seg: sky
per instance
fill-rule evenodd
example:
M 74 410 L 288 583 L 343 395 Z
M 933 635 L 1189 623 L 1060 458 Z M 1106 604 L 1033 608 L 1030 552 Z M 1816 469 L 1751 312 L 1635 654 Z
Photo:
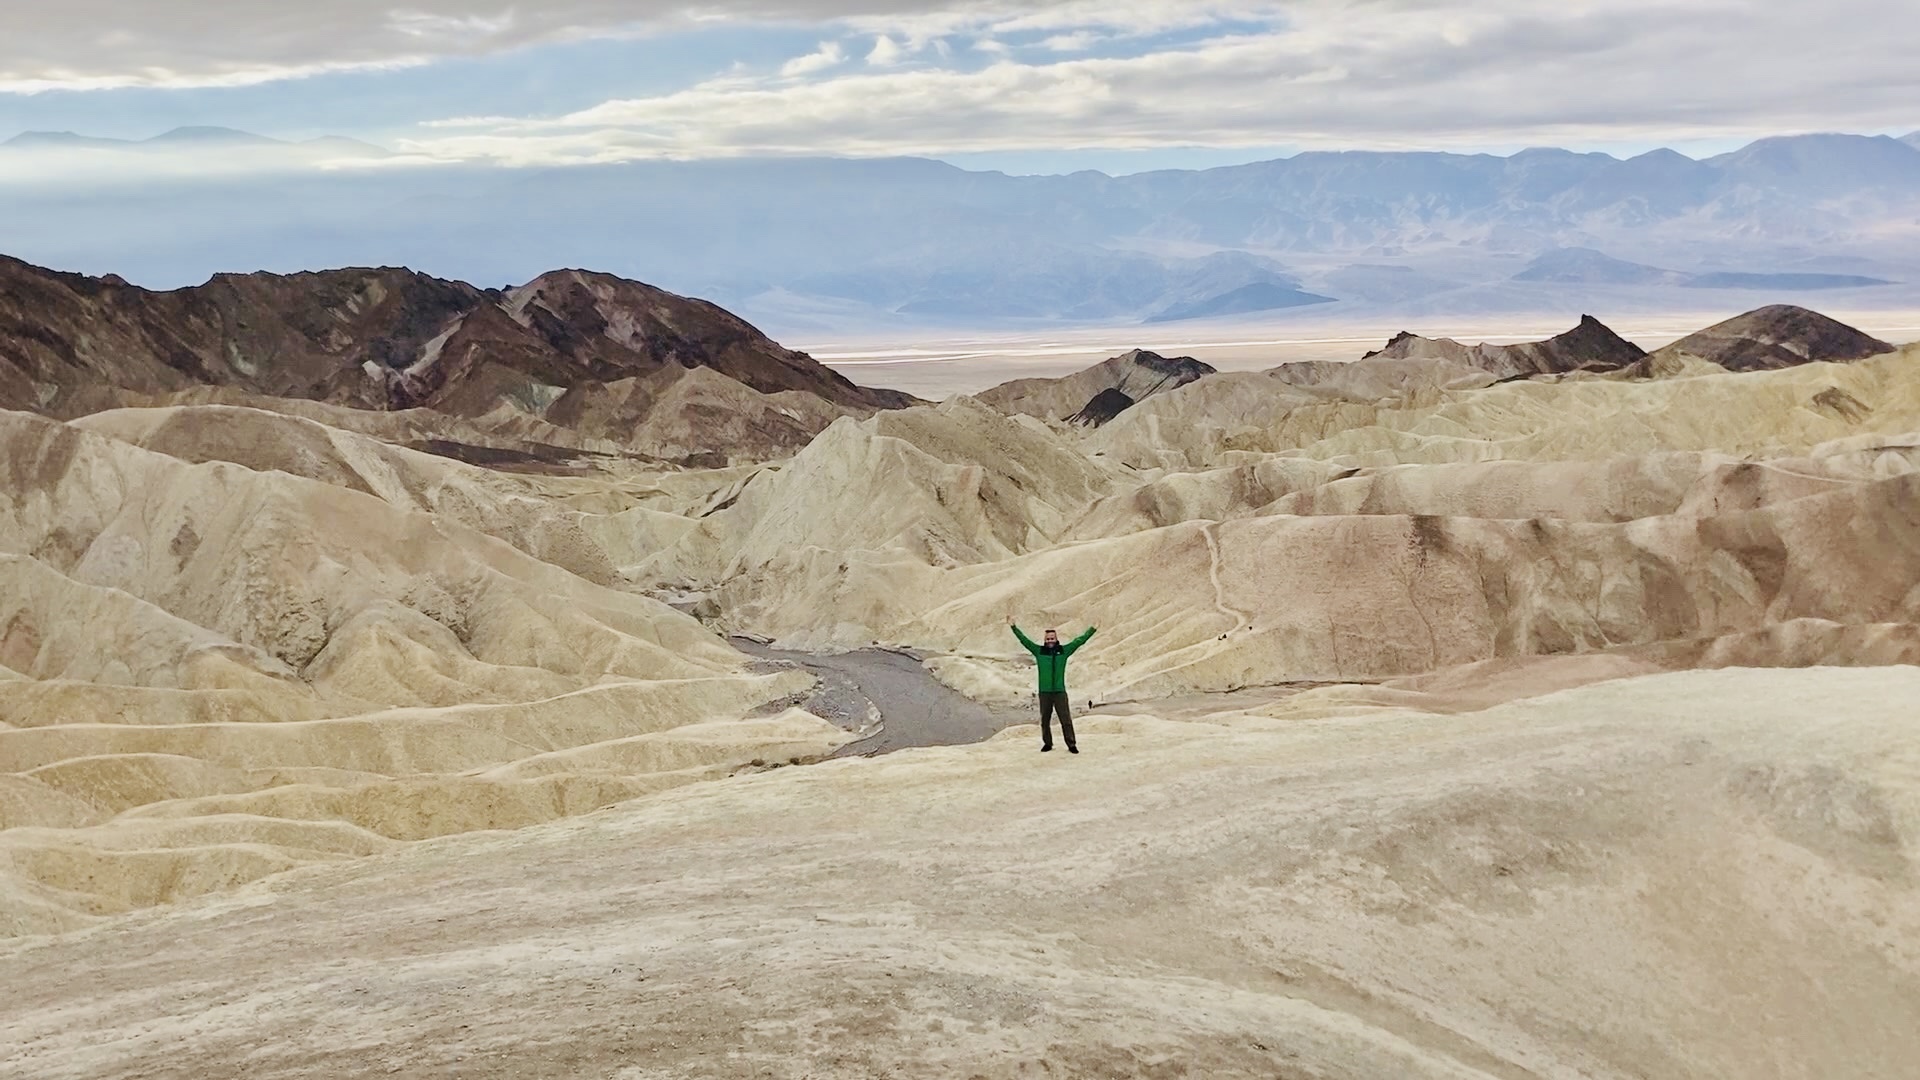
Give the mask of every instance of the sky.
M 1905 134 L 1920 123 L 1920 4 L 1904 0 L 1474 0 L 1301 0 L 1260 4 L 1227 0 L 987 0 L 728 0 L 699 4 L 620 0 L 69 0 L 44 4 L 5 0 L 7 32 L 0 40 L 0 141 L 17 131 L 52 130 L 137 140 L 182 125 L 226 125 L 289 140 L 343 134 L 399 151 L 403 161 L 465 161 L 517 166 L 758 155 L 926 156 L 1018 173 L 1204 167 L 1320 149 L 1429 149 L 1509 152 L 1538 144 L 1628 154 L 1663 145 L 1698 155 L 1733 148 L 1762 135 L 1817 131 Z

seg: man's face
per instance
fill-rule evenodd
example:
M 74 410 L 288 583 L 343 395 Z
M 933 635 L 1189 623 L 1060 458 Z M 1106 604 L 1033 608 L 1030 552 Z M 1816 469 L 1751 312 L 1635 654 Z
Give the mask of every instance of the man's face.
M 1057 631 L 1053 630 L 1048 630 L 1044 632 L 1043 643 L 1047 645 L 1051 645 L 1058 644 L 1059 641 Z

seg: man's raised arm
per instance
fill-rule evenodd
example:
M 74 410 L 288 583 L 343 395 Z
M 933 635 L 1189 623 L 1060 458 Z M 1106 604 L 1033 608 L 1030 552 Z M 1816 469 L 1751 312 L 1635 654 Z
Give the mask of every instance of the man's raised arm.
M 1088 641 L 1096 632 L 1095 627 L 1089 626 L 1085 631 L 1063 647 L 1063 653 L 1070 655 Z
M 1030 652 L 1038 654 L 1041 647 L 1033 641 L 1015 624 L 1010 620 L 1008 625 L 1021 644 Z

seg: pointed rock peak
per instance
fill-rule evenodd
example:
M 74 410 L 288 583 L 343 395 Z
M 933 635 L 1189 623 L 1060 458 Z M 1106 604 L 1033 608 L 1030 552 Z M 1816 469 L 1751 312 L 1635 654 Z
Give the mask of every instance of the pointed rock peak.
M 1550 340 L 1546 345 L 1560 351 L 1560 370 L 1580 369 L 1605 370 L 1624 366 L 1645 357 L 1646 351 L 1622 337 L 1594 316 L 1584 314 L 1576 327 Z
M 1574 328 L 1556 337 L 1555 341 L 1569 341 L 1583 339 L 1599 339 L 1623 341 L 1616 332 L 1591 314 L 1585 314 Z

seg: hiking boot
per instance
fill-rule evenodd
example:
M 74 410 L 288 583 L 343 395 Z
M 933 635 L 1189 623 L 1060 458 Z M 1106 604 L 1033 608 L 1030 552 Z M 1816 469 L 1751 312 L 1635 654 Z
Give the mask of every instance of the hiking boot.
M 1078 754 L 1077 746 L 1069 745 L 1068 748 L 1069 752 L 1073 754 Z
M 1041 752 L 1049 752 L 1053 750 L 1053 746 L 1049 744 L 1041 746 Z

